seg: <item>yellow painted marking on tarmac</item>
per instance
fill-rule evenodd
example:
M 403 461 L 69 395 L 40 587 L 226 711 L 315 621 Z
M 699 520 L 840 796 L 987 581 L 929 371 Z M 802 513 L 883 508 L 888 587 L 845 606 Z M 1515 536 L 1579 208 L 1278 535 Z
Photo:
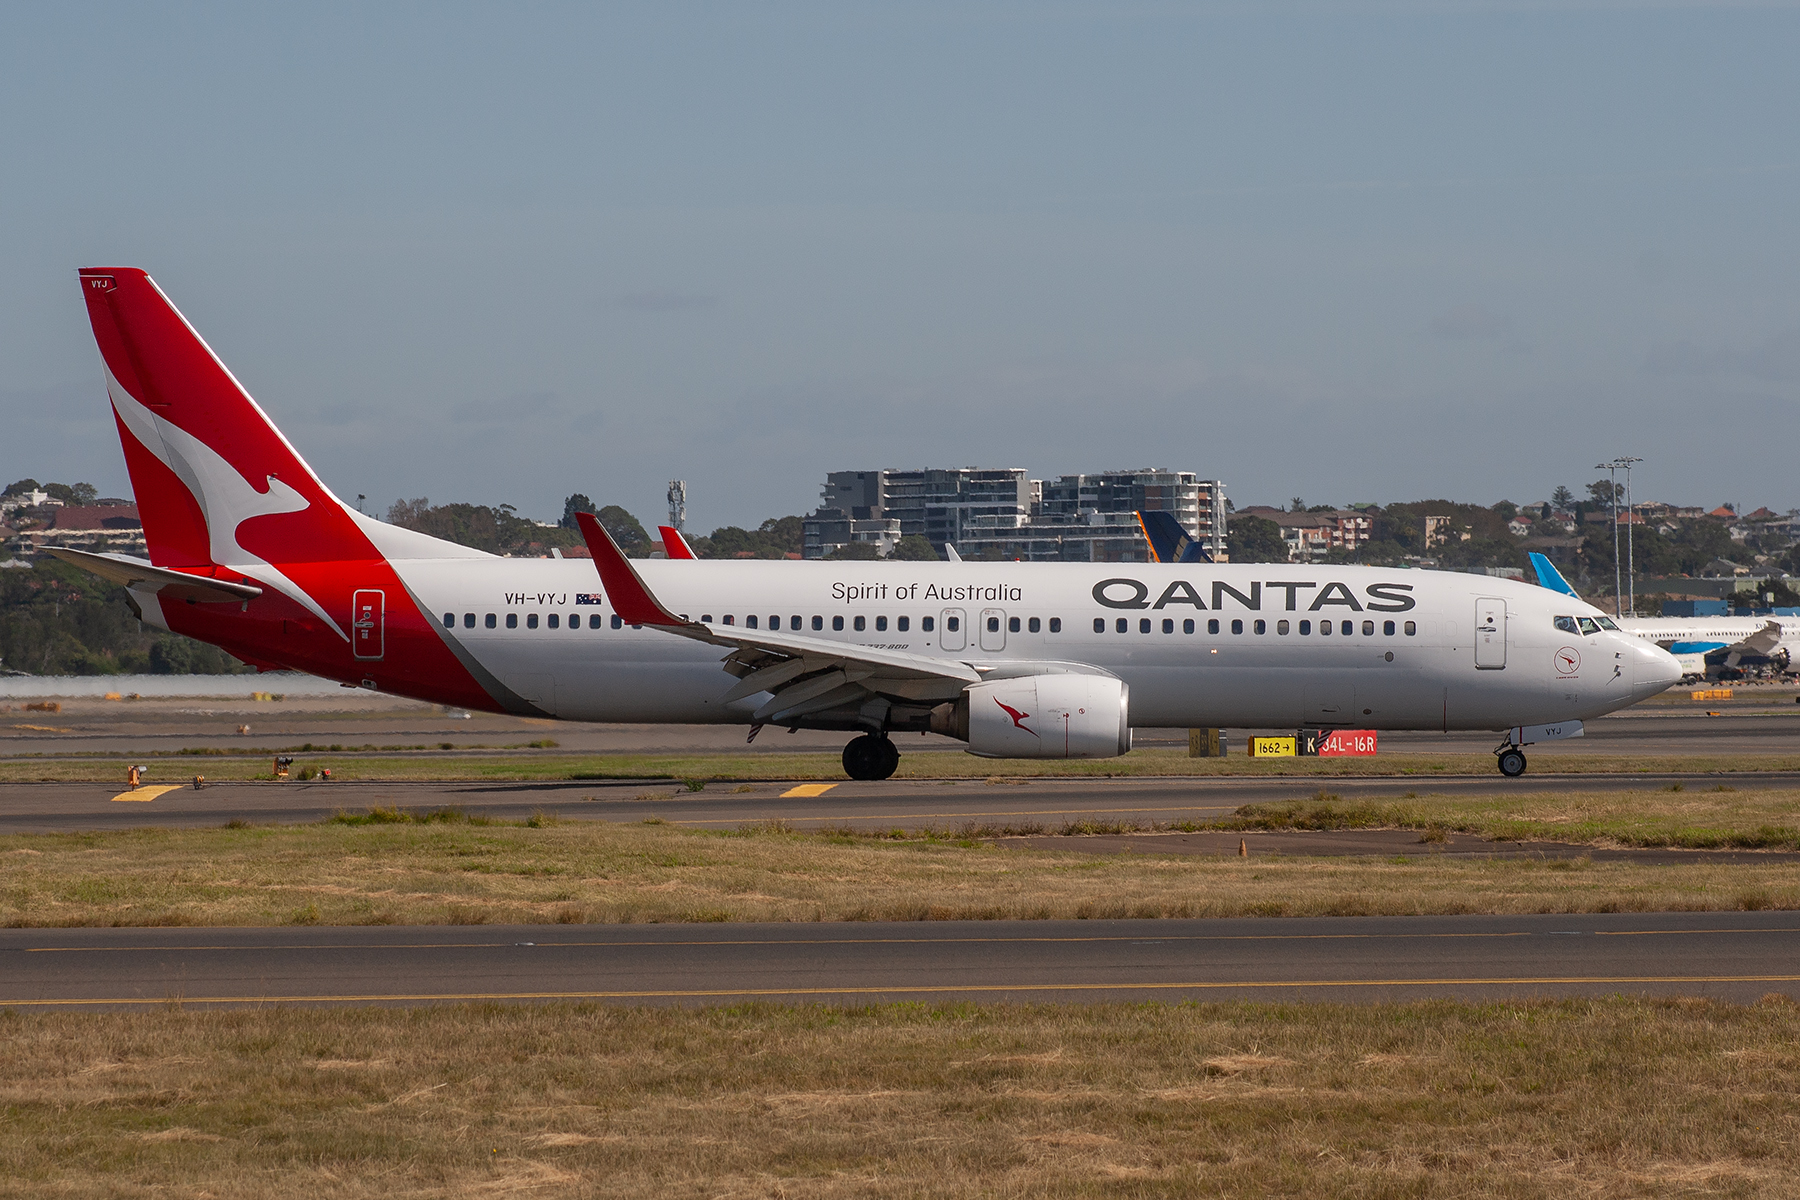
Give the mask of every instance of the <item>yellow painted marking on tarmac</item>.
M 173 791 L 180 790 L 181 785 L 146 785 L 132 791 L 123 792 L 110 798 L 114 802 L 148 802 L 163 794 Z
M 823 784 L 803 784 L 792 788 L 780 794 L 780 798 L 805 797 L 817 797 L 839 785 L 833 783 Z
M 812 945 L 1113 943 L 1148 942 L 1253 942 L 1382 940 L 1507 939 L 1540 936 L 1568 936 L 1562 933 L 1539 933 L 1523 930 L 1465 932 L 1195 935 L 1149 932 L 1127 935 L 1033 936 L 1016 937 L 765 938 L 672 940 L 543 941 L 524 948 L 605 948 Z M 519 946 L 516 942 L 488 941 L 471 943 L 343 943 L 207 945 L 158 944 L 111 946 L 46 946 L 18 948 L 27 953 L 65 953 L 202 951 L 333 950 L 489 949 Z M 1800 926 L 1788 927 L 1629 931 L 1634 937 L 1640 933 L 1699 935 L 1800 933 Z M 1590 936 L 1624 936 L 1626 931 L 1580 931 Z
M 52 733 L 69 733 L 74 731 L 70 728 L 49 726 L 37 724 L 13 724 L 14 728 L 30 731 Z
M 1557 976 L 1221 981 L 971 984 L 764 988 L 745 988 L 539 992 L 392 993 L 181 997 L 181 1004 L 376 1003 L 450 1001 L 668 999 L 782 996 L 890 995 L 907 994 L 1219 990 L 1242 989 L 1333 989 L 1379 987 L 1547 986 L 1647 984 L 1748 983 L 1800 983 L 1800 975 L 1636 976 Z M 101 997 L 83 998 L 7 1000 L 0 1007 L 157 1005 L 168 1001 L 151 997 Z

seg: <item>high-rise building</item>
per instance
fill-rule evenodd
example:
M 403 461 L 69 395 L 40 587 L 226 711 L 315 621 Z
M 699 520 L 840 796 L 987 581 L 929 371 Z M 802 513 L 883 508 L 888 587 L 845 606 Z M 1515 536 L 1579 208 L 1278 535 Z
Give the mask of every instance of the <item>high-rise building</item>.
M 821 494 L 822 507 L 804 520 L 805 557 L 820 558 L 851 542 L 869 542 L 885 555 L 901 537 L 920 534 L 942 555 L 947 542 L 966 558 L 1125 562 L 1147 560 L 1147 547 L 1134 513 L 1139 510 L 1167 510 L 1221 562 L 1225 556 L 1224 484 L 1188 473 L 1157 469 L 1064 476 L 1051 481 L 1031 480 L 1023 469 L 959 468 L 947 469 L 847 471 L 830 473 Z

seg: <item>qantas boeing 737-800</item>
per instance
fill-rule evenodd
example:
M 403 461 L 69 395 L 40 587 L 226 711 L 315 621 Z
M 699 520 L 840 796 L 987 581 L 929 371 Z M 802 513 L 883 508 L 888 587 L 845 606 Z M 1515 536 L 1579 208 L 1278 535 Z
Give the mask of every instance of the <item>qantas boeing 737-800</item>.
M 843 762 L 852 778 L 886 779 L 899 761 L 890 734 L 936 730 L 989 757 L 1112 757 L 1130 749 L 1131 727 L 1296 727 L 1501 731 L 1498 765 L 1509 776 L 1524 771 L 1523 744 L 1579 734 L 1582 721 L 1659 693 L 1681 676 L 1670 654 L 1619 632 L 1601 612 L 1577 599 L 1509 580 L 1431 571 L 1285 564 L 1179 564 L 628 561 L 591 515 L 580 521 L 594 560 L 501 558 L 377 521 L 338 501 L 143 270 L 83 269 L 80 276 L 151 558 L 67 551 L 60 555 L 122 585 L 143 623 L 206 641 L 260 667 L 298 669 L 353 685 L 468 708 L 588 722 L 728 723 L 853 731 Z

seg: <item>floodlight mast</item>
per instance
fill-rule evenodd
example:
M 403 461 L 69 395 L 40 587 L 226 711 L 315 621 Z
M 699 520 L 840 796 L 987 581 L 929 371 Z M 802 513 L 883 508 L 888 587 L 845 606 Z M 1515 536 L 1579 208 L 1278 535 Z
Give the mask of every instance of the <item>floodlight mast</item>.
M 1634 565 L 1631 561 L 1632 549 L 1632 537 L 1629 526 L 1632 521 L 1629 494 L 1631 465 L 1643 461 L 1640 457 L 1618 456 L 1609 462 L 1596 464 L 1596 469 L 1608 470 L 1610 482 L 1609 495 L 1612 511 L 1615 569 L 1615 616 L 1623 616 L 1626 587 L 1631 588 L 1631 609 L 1635 611 Z M 1627 518 L 1626 557 L 1621 560 L 1619 532 L 1619 503 L 1620 489 L 1616 475 L 1622 469 L 1626 474 Z

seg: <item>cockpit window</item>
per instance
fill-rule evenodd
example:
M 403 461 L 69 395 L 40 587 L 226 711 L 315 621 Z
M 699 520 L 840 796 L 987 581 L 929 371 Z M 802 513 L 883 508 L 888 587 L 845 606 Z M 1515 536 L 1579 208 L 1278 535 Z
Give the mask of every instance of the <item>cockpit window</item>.
M 1596 621 L 1588 617 L 1578 617 L 1581 634 L 1593 635 L 1600 632 L 1600 628 Z
M 1603 630 L 1618 632 L 1619 628 L 1612 619 L 1602 616 L 1595 619 Z
M 1555 626 L 1558 630 L 1573 634 L 1578 634 L 1579 630 L 1574 618 L 1570 616 L 1555 616 L 1554 621 Z

